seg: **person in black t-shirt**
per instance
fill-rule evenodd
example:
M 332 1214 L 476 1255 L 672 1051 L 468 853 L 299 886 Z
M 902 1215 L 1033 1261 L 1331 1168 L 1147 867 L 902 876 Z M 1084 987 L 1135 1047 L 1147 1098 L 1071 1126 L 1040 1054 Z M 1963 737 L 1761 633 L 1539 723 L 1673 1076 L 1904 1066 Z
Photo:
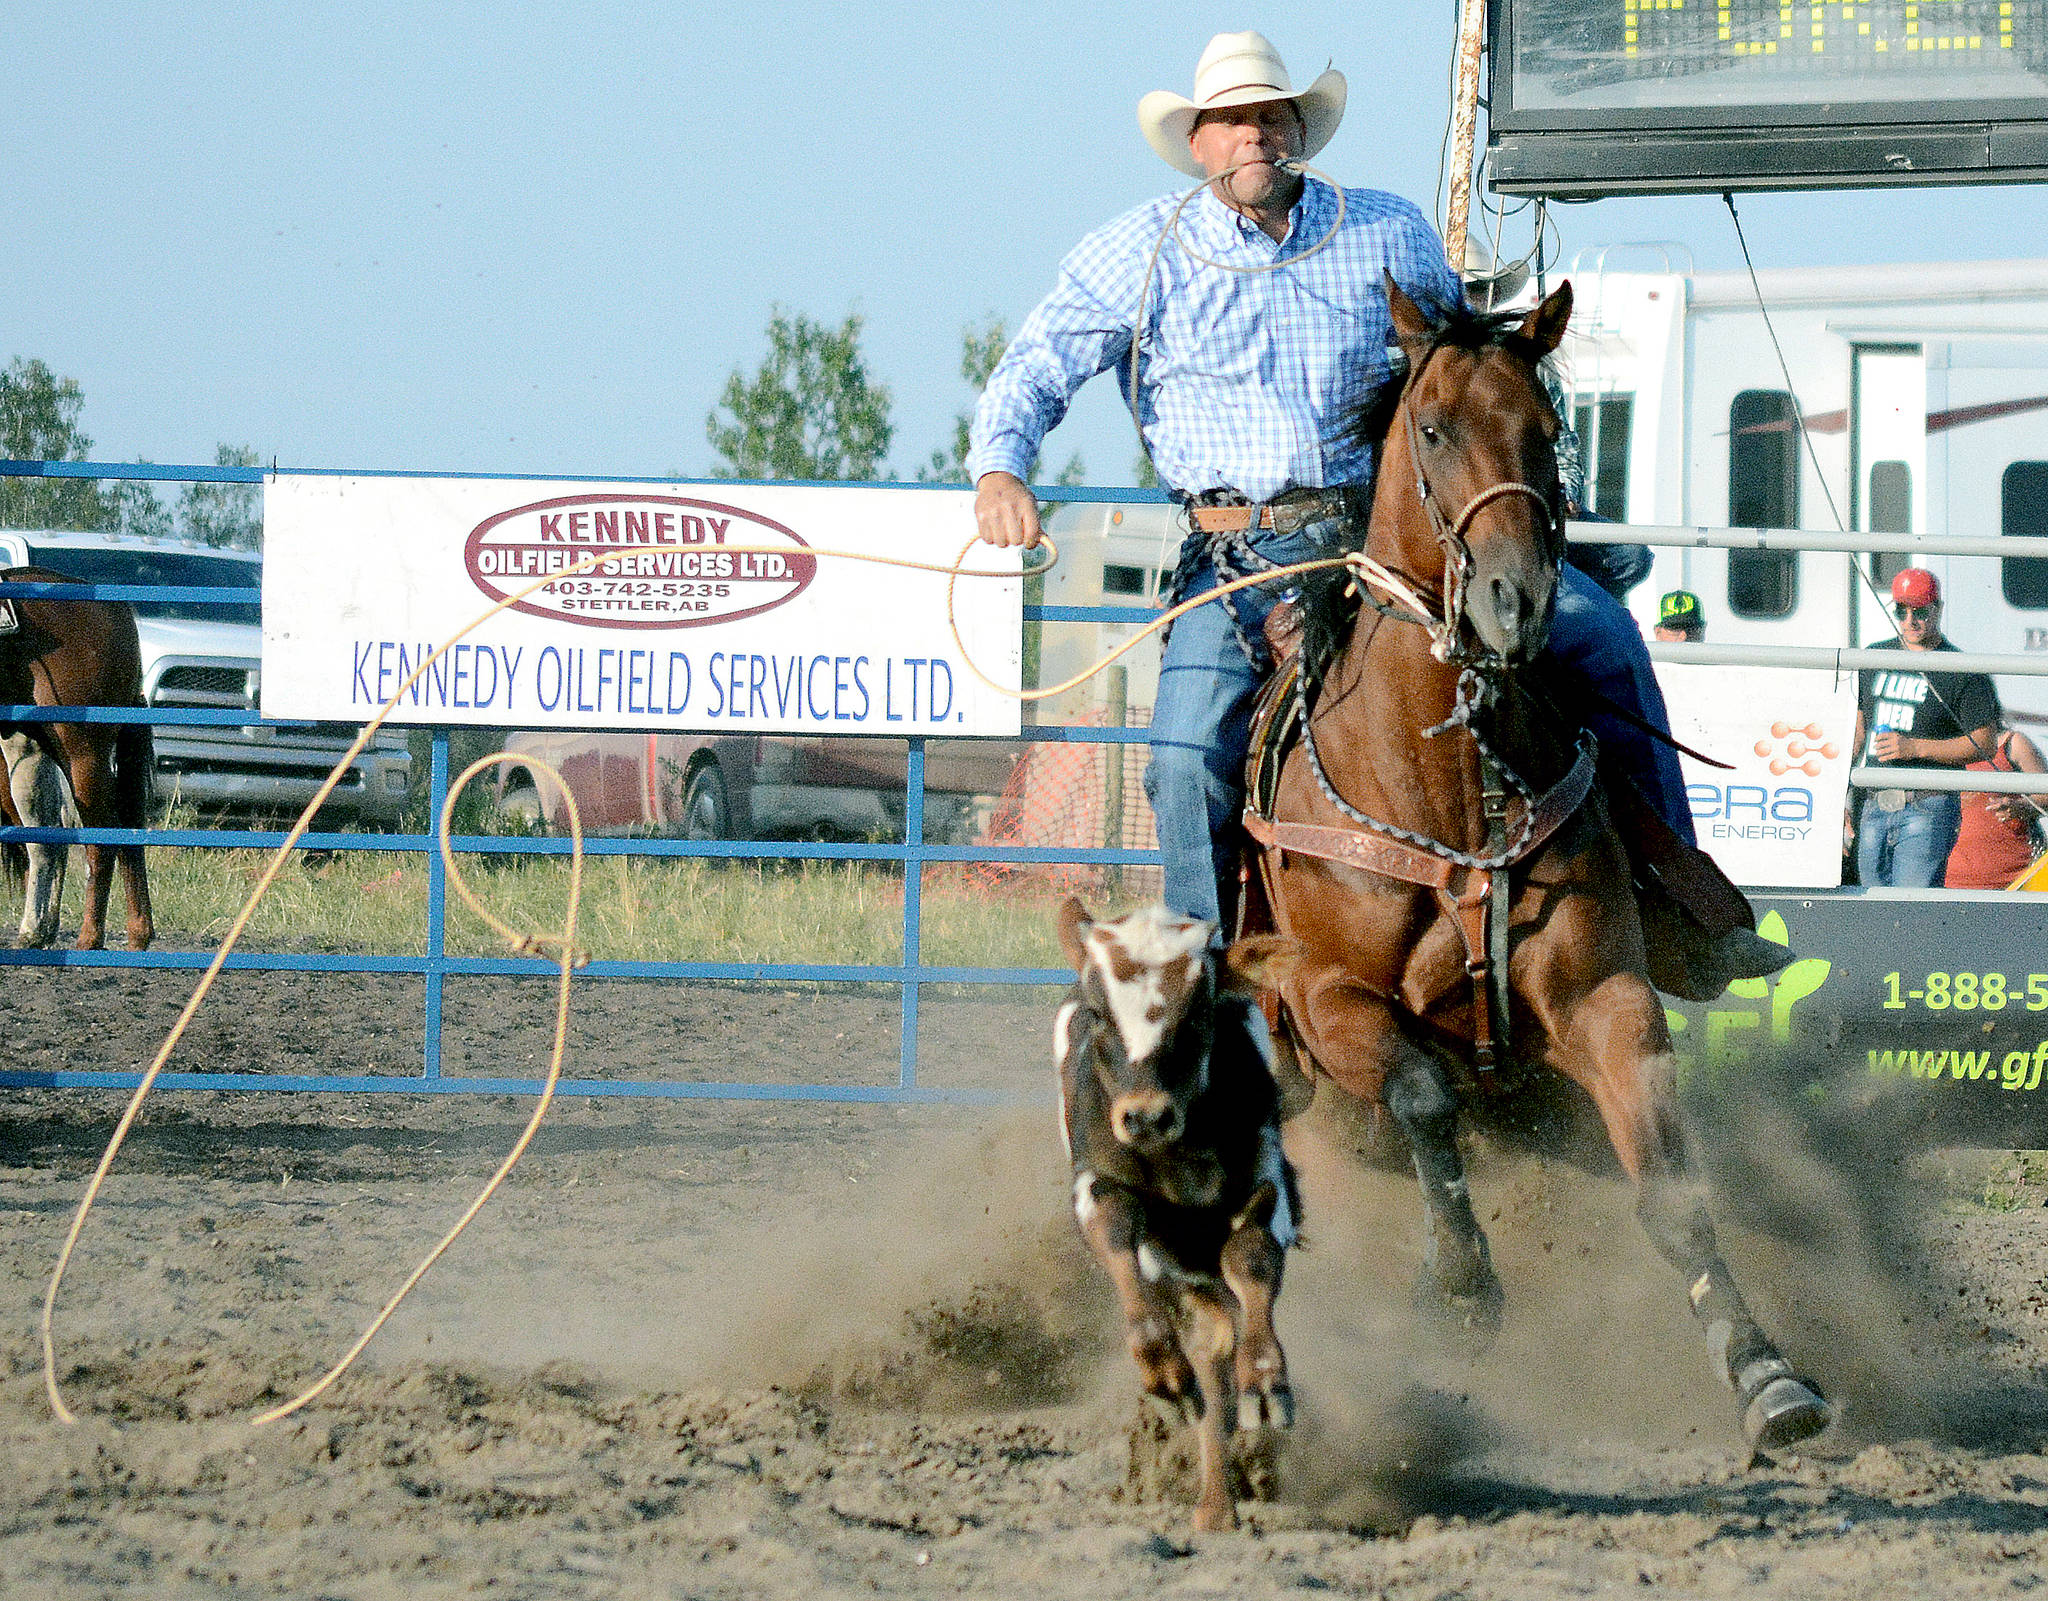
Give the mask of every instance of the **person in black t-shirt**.
M 1990 754 L 2001 712 L 1993 682 L 1982 674 L 1914 672 L 1903 660 L 1901 666 L 1860 672 L 1856 759 L 1863 765 L 1962 768 Z M 1869 792 L 1855 826 L 1859 878 L 1865 886 L 1931 887 L 1939 885 L 1960 824 L 1960 798 L 1957 793 L 1882 789 Z M 1909 566 L 1892 580 L 1892 599 L 1901 637 L 1871 647 L 1909 653 L 1956 650 L 1942 635 L 1940 587 L 1932 572 Z

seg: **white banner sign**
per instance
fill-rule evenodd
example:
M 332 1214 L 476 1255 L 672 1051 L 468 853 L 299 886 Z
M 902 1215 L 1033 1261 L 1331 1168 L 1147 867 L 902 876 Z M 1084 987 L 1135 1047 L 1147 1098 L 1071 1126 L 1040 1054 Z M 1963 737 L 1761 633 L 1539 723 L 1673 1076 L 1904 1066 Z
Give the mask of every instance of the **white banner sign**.
M 588 556 L 607 557 L 596 569 L 550 583 L 465 638 L 402 698 L 394 720 L 412 723 L 762 733 L 1012 735 L 1020 730 L 1019 702 L 982 684 L 968 668 L 948 626 L 945 576 L 832 556 L 842 550 L 950 566 L 974 531 L 970 491 L 287 476 L 266 479 L 262 711 L 271 716 L 364 722 L 427 656 L 496 601 Z M 1021 578 L 960 579 L 954 607 L 973 662 L 998 683 L 1016 685 L 1021 671 Z M 1019 553 L 977 545 L 964 566 L 1016 573 Z
M 1739 885 L 1824 889 L 1841 883 L 1842 828 L 1857 708 L 1855 675 L 1808 670 L 1657 664 L 1656 673 L 1666 699 L 1673 736 L 1734 769 L 1728 772 L 1680 757 L 1699 843 Z

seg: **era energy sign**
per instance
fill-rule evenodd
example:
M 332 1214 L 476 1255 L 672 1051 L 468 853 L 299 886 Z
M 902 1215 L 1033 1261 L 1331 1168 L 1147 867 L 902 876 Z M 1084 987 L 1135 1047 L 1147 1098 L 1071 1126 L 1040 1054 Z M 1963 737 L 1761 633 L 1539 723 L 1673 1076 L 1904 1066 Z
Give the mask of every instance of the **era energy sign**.
M 1669 710 L 1671 731 L 1678 740 L 1728 766 L 1722 769 L 1680 755 L 1697 841 L 1739 886 L 1821 888 L 1840 885 L 1843 823 L 1856 717 L 1855 675 L 1791 669 L 1665 664 L 1655 670 Z
M 407 723 L 712 731 L 1015 736 L 1020 703 L 977 679 L 947 623 L 946 575 L 855 559 L 873 555 L 949 567 L 974 533 L 970 491 L 886 489 L 274 475 L 265 481 L 264 713 L 360 723 L 380 708 L 435 651 L 497 602 L 513 603 L 453 646 L 401 695 L 393 720 Z M 960 579 L 953 598 L 960 636 L 976 667 L 1000 685 L 1018 684 L 1022 657 L 1020 556 L 976 544 L 963 566 L 1003 576 Z

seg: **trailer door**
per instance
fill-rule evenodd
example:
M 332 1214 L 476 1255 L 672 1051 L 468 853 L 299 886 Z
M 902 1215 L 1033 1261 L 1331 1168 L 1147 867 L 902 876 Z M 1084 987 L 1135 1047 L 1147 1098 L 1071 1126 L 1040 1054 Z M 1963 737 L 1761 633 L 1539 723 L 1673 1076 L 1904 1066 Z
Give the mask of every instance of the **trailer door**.
M 2008 336 L 1955 338 L 1930 366 L 1927 442 L 1948 535 L 2048 535 L 2048 335 L 2017 333 Z M 2029 559 L 1952 558 L 1948 564 L 1944 631 L 1961 649 L 1996 653 L 2048 652 L 2048 561 Z M 2017 721 L 2048 723 L 2048 679 L 2000 678 L 1998 686 L 2003 704 Z
M 1860 531 L 1924 536 L 1926 532 L 1926 452 L 1927 372 L 1921 345 L 1858 343 L 1852 349 L 1851 428 L 1850 448 L 1853 526 Z M 1907 555 L 1875 554 L 1862 558 L 1869 583 L 1857 582 L 1850 597 L 1852 642 L 1864 644 L 1896 637 L 1887 603 L 1892 576 L 1914 559 Z

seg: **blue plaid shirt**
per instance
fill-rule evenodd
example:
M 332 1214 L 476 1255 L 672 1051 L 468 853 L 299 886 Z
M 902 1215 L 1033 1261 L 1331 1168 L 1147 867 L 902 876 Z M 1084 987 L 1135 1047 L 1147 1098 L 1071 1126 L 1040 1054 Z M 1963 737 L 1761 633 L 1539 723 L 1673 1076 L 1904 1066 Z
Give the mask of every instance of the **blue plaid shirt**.
M 1255 267 L 1304 254 L 1327 234 L 1338 213 L 1334 189 L 1307 178 L 1284 241 L 1277 243 L 1205 189 L 1182 210 L 1177 235 L 1158 252 L 1141 344 L 1138 413 L 1161 480 L 1183 495 L 1227 487 L 1262 502 L 1285 490 L 1369 483 L 1374 466 L 1371 448 L 1343 437 L 1345 420 L 1389 375 L 1390 319 L 1381 283 L 1386 271 L 1425 308 L 1464 303 L 1437 236 L 1413 203 L 1383 192 L 1347 188 L 1342 230 L 1301 265 L 1254 273 L 1228 272 L 1195 259 L 1183 244 L 1216 262 Z M 1055 290 L 1027 319 L 989 380 L 974 417 L 969 478 L 1000 469 L 1028 480 L 1044 436 L 1061 420 L 1076 389 L 1091 376 L 1114 367 L 1129 406 L 1129 352 L 1147 264 L 1179 198 L 1169 195 L 1144 204 L 1089 235 L 1065 258 Z

